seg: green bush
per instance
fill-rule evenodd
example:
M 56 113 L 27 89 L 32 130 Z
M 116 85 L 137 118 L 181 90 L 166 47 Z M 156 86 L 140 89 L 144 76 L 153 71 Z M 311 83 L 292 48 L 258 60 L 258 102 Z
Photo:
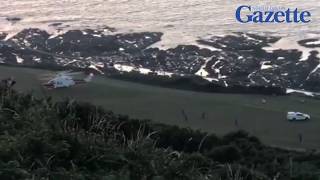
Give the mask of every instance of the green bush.
M 207 153 L 207 156 L 213 160 L 224 163 L 232 163 L 240 159 L 241 157 L 241 153 L 239 149 L 236 146 L 232 145 L 225 145 L 217 147 L 216 147 L 211 150 Z
M 38 99 L 29 94 L 20 94 L 10 90 L 4 90 L 0 88 L 0 179 L 6 180 L 35 179 L 72 180 L 122 179 L 139 180 L 143 179 L 150 180 L 162 179 L 179 180 L 239 179 L 269 179 L 279 173 L 281 178 L 289 177 L 290 172 L 289 159 L 293 159 L 294 168 L 299 167 L 300 171 L 296 171 L 293 177 L 306 177 L 315 178 L 319 173 L 319 155 L 286 151 L 265 146 L 257 139 L 242 131 L 231 133 L 222 137 L 186 128 L 160 124 L 155 124 L 150 121 L 131 119 L 127 116 L 119 115 L 90 104 L 68 100 L 61 102 L 53 102 L 51 98 Z M 225 163 L 233 163 L 231 169 Z

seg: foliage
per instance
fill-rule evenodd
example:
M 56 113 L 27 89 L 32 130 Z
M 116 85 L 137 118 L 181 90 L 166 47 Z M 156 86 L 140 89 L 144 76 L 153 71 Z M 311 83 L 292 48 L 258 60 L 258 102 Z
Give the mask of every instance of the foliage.
M 126 116 L 118 115 L 87 103 L 83 103 L 70 100 L 66 100 L 62 102 L 53 102 L 52 98 L 38 99 L 31 94 L 21 94 L 9 89 L 0 89 L 0 179 L 6 180 L 33 179 L 67 180 L 71 179 L 80 180 L 85 179 L 94 180 L 98 179 L 115 180 L 119 179 L 146 180 L 160 180 L 164 179 L 177 180 L 184 179 L 189 180 L 230 179 L 268 179 L 280 174 L 279 178 L 287 178 L 290 172 L 289 159 L 298 160 L 293 163 L 294 167 L 302 168 L 299 173 L 291 175 L 297 178 L 307 176 L 313 179 L 319 168 L 319 160 L 315 161 L 306 154 L 286 151 L 264 146 L 259 140 L 242 131 L 233 133 L 220 137 L 199 131 L 179 127 L 153 123 L 149 121 L 131 119 Z M 313 153 L 313 157 L 318 157 Z

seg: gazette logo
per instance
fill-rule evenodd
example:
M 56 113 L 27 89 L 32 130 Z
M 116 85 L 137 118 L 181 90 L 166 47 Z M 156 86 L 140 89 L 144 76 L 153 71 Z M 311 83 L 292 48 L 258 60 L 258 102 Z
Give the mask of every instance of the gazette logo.
M 239 6 L 236 10 L 235 16 L 237 20 L 241 23 L 307 23 L 311 22 L 311 13 L 308 11 L 302 11 L 297 8 L 293 9 L 281 7 L 262 6 L 258 6 L 242 5 L 243 6 Z

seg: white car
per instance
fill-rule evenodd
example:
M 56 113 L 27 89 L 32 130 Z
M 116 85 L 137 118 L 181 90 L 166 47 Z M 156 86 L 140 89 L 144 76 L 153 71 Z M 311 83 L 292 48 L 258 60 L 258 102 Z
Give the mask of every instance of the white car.
M 292 121 L 301 121 L 310 120 L 310 115 L 299 112 L 288 112 L 287 115 L 287 120 Z

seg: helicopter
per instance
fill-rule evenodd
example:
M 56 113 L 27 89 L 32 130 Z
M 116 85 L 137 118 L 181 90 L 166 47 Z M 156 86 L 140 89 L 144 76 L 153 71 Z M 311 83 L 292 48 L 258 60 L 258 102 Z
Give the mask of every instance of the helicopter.
M 43 83 L 43 86 L 49 89 L 67 88 L 73 86 L 81 84 L 83 84 L 91 82 L 94 76 L 94 74 L 92 73 L 83 78 L 76 78 L 76 76 L 82 76 L 85 74 L 82 72 L 78 72 L 64 71 L 66 72 L 61 72 L 57 74 L 52 78 L 51 78 L 45 83 Z M 48 75 L 51 76 L 53 75 Z

